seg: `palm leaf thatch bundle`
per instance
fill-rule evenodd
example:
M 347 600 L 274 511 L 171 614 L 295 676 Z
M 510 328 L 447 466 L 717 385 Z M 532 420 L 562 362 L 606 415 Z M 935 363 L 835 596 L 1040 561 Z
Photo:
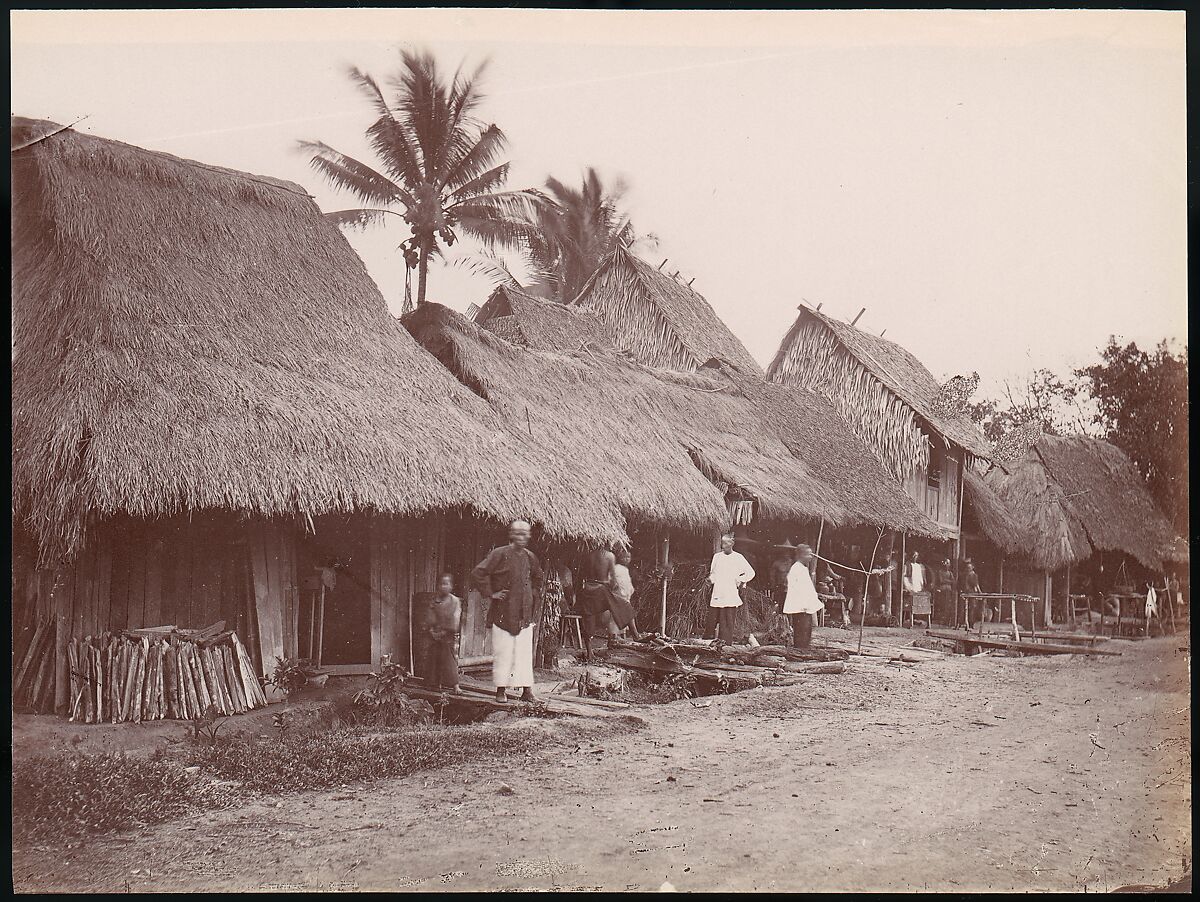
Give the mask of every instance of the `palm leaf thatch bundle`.
M 525 428 L 565 470 L 583 469 L 589 489 L 636 521 L 691 531 L 714 530 L 729 524 L 725 493 L 732 487 L 757 499 L 760 518 L 790 522 L 826 519 L 837 525 L 876 523 L 933 535 L 936 528 L 917 510 L 826 403 L 812 397 L 816 417 L 763 383 L 724 363 L 698 373 L 673 373 L 643 366 L 618 353 L 596 348 L 573 353 L 538 351 L 514 346 L 446 308 L 429 305 L 404 319 L 411 332 L 466 385 L 489 402 L 511 428 Z
M 573 305 L 593 312 L 604 324 L 609 339 L 614 346 L 630 350 L 637 360 L 649 366 L 685 372 L 697 370 L 712 358 L 721 358 L 750 373 L 763 374 L 760 366 L 716 314 L 703 296 L 646 263 L 624 247 L 618 247 L 601 265 L 584 286 Z
M 963 447 L 969 456 L 990 457 L 988 442 L 965 415 L 940 403 L 944 396 L 943 387 L 916 358 L 900 346 L 804 306 L 788 332 L 767 372 L 772 381 L 815 389 L 830 398 L 859 435 L 875 449 L 895 476 L 901 479 L 929 464 L 925 434 L 931 433 L 944 441 Z
M 416 515 L 438 509 L 464 509 L 500 519 L 521 515 L 543 522 L 549 536 L 621 537 L 625 532 L 616 506 L 600 504 L 519 433 L 506 433 L 493 411 L 459 384 L 395 322 L 357 255 L 304 191 L 294 184 L 200 164 L 28 119 L 13 119 L 13 510 L 50 554 L 78 549 L 89 517 L 123 512 L 152 518 L 185 510 L 228 508 L 259 515 L 369 510 Z
M 1165 552 L 1177 540 L 1170 525 L 1154 501 L 1134 464 L 1120 449 L 1105 441 L 1083 436 L 1046 436 L 1007 472 L 996 469 L 985 479 L 1008 511 L 1018 531 L 1017 550 L 1027 554 L 1036 566 L 1052 571 L 1085 559 L 1095 552 L 1109 551 L 1128 554 L 1153 571 L 1161 568 Z

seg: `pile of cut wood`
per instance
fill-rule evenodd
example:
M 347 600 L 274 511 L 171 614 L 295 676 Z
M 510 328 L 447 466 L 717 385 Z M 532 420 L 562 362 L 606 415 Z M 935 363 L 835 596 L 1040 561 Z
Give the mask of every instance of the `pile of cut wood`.
M 223 621 L 201 630 L 186 630 L 168 626 L 111 633 L 69 639 L 65 649 L 69 687 L 68 713 L 72 721 L 91 723 L 178 719 L 191 720 L 203 716 L 211 704 L 222 715 L 243 713 L 266 705 L 266 698 L 246 648 L 234 632 L 225 630 Z M 39 628 L 14 678 L 14 703 L 41 711 L 52 710 L 55 691 L 55 657 L 54 626 L 52 621 Z
M 655 637 L 647 641 L 612 640 L 609 648 L 596 655 L 605 665 L 623 668 L 652 676 L 685 675 L 693 677 L 701 688 L 708 691 L 732 692 L 764 685 L 785 685 L 798 681 L 799 674 L 834 674 L 844 672 L 848 652 L 839 649 L 823 648 L 794 649 L 781 646 L 715 645 L 703 640 L 674 640 Z

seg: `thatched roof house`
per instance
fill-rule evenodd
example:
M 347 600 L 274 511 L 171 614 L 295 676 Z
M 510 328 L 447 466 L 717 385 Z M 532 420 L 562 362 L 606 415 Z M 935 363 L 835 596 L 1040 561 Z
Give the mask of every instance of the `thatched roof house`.
M 939 402 L 943 388 L 921 362 L 901 346 L 803 305 L 767 371 L 772 382 L 809 389 L 825 395 L 929 516 L 956 534 L 961 518 L 963 472 L 977 458 L 990 457 L 989 443 L 967 417 Z
M 640 259 L 625 247 L 618 247 L 589 279 L 572 306 L 593 312 L 604 324 L 613 346 L 631 351 L 635 358 L 646 365 L 674 371 L 695 372 L 713 358 L 722 359 L 747 372 L 762 375 L 761 367 L 717 315 L 702 295 Z
M 535 297 L 512 286 L 502 285 L 496 288 L 475 316 L 474 321 L 490 331 L 516 344 L 540 350 L 576 351 L 588 345 L 610 346 L 603 322 L 591 311 Z
M 403 320 L 418 340 L 507 421 L 523 428 L 565 466 L 580 467 L 592 476 L 589 487 L 605 504 L 620 504 L 631 523 L 707 532 L 729 525 L 727 497 L 731 491 L 756 500 L 762 519 L 785 521 L 815 520 L 822 517 L 836 524 L 878 523 L 932 535 L 937 530 L 897 488 L 870 452 L 852 435 L 823 398 L 785 398 L 775 389 L 727 364 L 688 374 L 651 369 L 613 351 L 549 352 L 516 346 L 443 307 L 427 304 Z
M 985 438 L 966 416 L 940 410 L 936 402 L 941 386 L 924 365 L 900 345 L 860 329 L 805 305 L 781 344 L 767 372 L 770 380 L 819 390 L 851 415 L 851 422 L 878 451 L 900 479 L 916 468 L 927 466 L 927 439 L 963 448 L 969 455 L 988 458 L 991 450 Z
M 1015 537 L 1003 532 L 989 533 L 990 540 L 1007 551 L 1027 556 L 1035 565 L 1051 572 L 1084 560 L 1097 552 L 1127 553 L 1149 569 L 1158 570 L 1179 541 L 1132 462 L 1120 449 L 1105 441 L 1083 436 L 1044 436 L 1017 463 L 989 473 L 985 481 L 1004 506 L 1015 529 Z
M 624 533 L 618 506 L 597 504 L 569 475 L 550 467 L 527 437 L 505 430 L 492 409 L 461 386 L 394 320 L 359 258 L 306 192 L 295 184 L 189 161 L 30 119 L 12 119 L 14 355 L 12 401 L 14 514 L 47 549 L 75 550 L 90 518 L 123 513 L 147 518 L 203 509 L 227 509 L 260 516 L 363 510 L 407 514 L 459 508 L 500 519 L 523 514 L 541 521 L 551 536 L 618 537 Z

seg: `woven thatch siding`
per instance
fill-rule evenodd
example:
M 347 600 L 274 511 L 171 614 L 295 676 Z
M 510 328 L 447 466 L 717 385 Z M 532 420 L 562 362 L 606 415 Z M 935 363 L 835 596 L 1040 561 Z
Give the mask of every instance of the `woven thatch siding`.
M 786 338 L 769 371 L 772 381 L 818 391 L 829 399 L 861 438 L 874 448 L 895 477 L 902 480 L 915 472 L 923 473 L 929 464 L 928 442 L 911 407 L 891 391 L 839 342 L 834 334 L 819 322 L 802 318 L 798 319 Z
M 614 251 L 585 285 L 574 305 L 593 312 L 604 324 L 614 347 L 630 350 L 637 360 L 649 366 L 676 371 L 695 372 L 712 358 L 723 359 L 748 372 L 762 374 L 761 368 L 740 342 L 719 318 L 703 296 L 641 260 L 622 246 Z
M 772 381 L 801 385 L 845 396 L 836 402 L 847 411 L 859 411 L 847 418 L 876 446 L 890 468 L 902 478 L 914 468 L 924 468 L 924 453 L 918 438 L 923 432 L 946 444 L 959 446 L 972 456 L 988 458 L 991 454 L 987 441 L 965 415 L 951 415 L 937 409 L 936 399 L 942 387 L 927 369 L 903 347 L 804 306 L 784 339 L 767 372 Z M 844 358 L 846 354 L 871 377 L 867 380 Z
M 604 503 L 618 504 L 632 521 L 686 530 L 712 530 L 728 524 L 724 490 L 713 482 L 740 487 L 760 500 L 760 517 L 779 520 L 827 519 L 836 524 L 874 522 L 931 533 L 935 530 L 906 500 L 869 452 L 860 445 L 844 456 L 836 446 L 840 437 L 854 439 L 828 406 L 816 400 L 817 415 L 806 415 L 765 396 L 771 388 L 759 382 L 763 395 L 756 404 L 718 371 L 709 376 L 650 370 L 613 352 L 550 353 L 517 348 L 444 308 L 428 305 L 404 320 L 415 336 L 467 385 L 487 399 L 506 420 L 525 429 L 557 457 L 590 473 L 590 485 Z M 780 435 L 790 428 L 790 444 Z
M 624 534 L 619 512 L 578 491 L 569 473 L 549 467 L 529 440 L 504 430 L 491 409 L 466 391 L 389 316 L 382 297 L 343 236 L 297 185 L 204 165 L 63 129 L 46 122 L 13 119 L 13 162 L 13 510 L 46 549 L 76 550 L 88 517 L 98 515 L 168 516 L 183 510 L 224 509 L 266 515 L 369 509 L 407 515 L 457 507 L 497 518 L 524 515 L 541 521 L 551 536 L 613 537 Z
M 1045 436 L 1006 472 L 998 468 L 988 475 L 987 481 L 1009 513 L 1018 533 L 1016 549 L 1028 555 L 1037 566 L 1052 571 L 1088 558 L 1097 550 L 1127 553 L 1149 568 L 1160 569 L 1166 551 L 1176 539 L 1168 521 L 1158 508 L 1132 462 L 1122 451 L 1107 442 L 1083 436 Z

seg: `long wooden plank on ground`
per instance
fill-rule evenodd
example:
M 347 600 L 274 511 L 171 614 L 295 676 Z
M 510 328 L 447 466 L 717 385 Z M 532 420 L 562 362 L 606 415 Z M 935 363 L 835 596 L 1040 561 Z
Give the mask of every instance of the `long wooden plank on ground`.
M 1040 642 L 986 639 L 966 632 L 946 630 L 927 630 L 926 634 L 935 638 L 988 648 L 1015 650 L 1033 654 L 1070 654 L 1120 656 L 1122 652 L 1099 648 Z

